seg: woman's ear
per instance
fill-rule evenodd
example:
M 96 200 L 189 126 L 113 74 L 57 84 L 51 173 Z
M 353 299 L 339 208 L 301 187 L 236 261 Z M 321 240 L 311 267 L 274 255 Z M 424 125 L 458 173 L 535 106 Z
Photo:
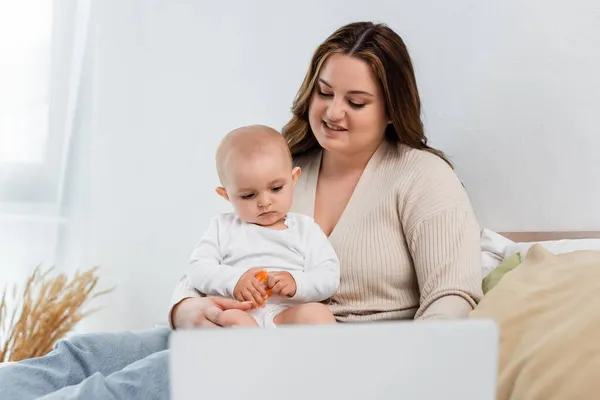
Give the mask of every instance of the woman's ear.
M 295 185 L 300 176 L 301 172 L 301 168 L 299 167 L 294 167 L 292 171 L 292 183 Z
M 228 201 L 230 200 L 226 190 L 224 187 L 219 187 L 221 186 L 215 188 L 216 192 L 220 197 L 221 197 Z

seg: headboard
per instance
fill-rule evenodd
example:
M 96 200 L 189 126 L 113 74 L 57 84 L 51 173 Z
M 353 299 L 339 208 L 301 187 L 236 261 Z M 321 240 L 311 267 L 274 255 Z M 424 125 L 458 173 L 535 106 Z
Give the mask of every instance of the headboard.
M 533 242 L 557 240 L 570 239 L 600 239 L 600 231 L 548 231 L 546 232 L 500 232 L 501 235 L 515 242 Z

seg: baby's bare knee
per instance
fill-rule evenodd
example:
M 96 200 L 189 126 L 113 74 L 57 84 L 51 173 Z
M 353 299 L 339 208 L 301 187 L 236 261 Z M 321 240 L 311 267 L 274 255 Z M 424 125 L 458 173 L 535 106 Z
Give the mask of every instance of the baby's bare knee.
M 323 316 L 327 315 L 328 316 L 333 316 L 330 310 L 326 305 L 319 303 L 308 303 L 300 306 L 302 310 L 302 311 L 308 315 Z
M 219 315 L 219 324 L 222 326 L 257 326 L 257 323 L 253 317 L 244 311 L 235 309 L 231 309 L 225 310 Z
M 294 323 L 311 324 L 318 324 L 335 323 L 336 321 L 332 313 L 326 305 L 319 303 L 307 303 L 293 307 L 295 308 L 293 317 Z

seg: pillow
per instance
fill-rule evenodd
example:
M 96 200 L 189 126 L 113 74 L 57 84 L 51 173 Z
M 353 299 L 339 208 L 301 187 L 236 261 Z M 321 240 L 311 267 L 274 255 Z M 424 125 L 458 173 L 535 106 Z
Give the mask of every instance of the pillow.
M 522 261 L 521 254 L 517 253 L 504 260 L 498 267 L 493 270 L 483 279 L 482 286 L 483 291 L 484 295 L 488 293 L 493 287 L 495 287 L 505 274 L 511 271 L 519 265 Z
M 600 341 L 598 337 L 600 324 L 600 251 L 579 251 L 554 255 L 540 245 L 533 245 L 523 263 L 506 275 L 493 290 L 483 297 L 476 308 L 469 314 L 471 318 L 491 318 L 499 325 L 500 335 L 497 392 L 497 400 L 545 400 L 596 399 L 600 393 L 600 380 L 597 375 L 600 370 Z
M 504 253 L 507 246 L 514 243 L 514 242 L 495 232 L 488 229 L 483 229 L 480 236 L 481 254 L 482 276 L 485 277 L 502 263 L 504 258 Z
M 562 254 L 580 250 L 600 250 L 600 239 L 568 239 L 566 240 L 547 241 L 535 242 L 513 242 L 507 245 L 504 249 L 503 259 L 507 259 L 517 253 L 521 253 L 522 259 L 526 259 L 528 251 L 533 245 L 537 243 L 550 252 L 554 254 Z

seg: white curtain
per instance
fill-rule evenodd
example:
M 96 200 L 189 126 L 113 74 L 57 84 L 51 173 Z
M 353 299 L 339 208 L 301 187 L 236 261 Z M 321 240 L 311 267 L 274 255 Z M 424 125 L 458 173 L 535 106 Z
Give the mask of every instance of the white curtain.
M 0 1 L 0 291 L 4 285 L 19 280 L 38 264 L 49 266 L 54 264 L 60 229 L 69 221 L 63 214 L 63 202 L 66 180 L 69 172 L 70 146 L 73 136 L 86 133 L 74 131 L 74 122 L 81 109 L 80 89 L 84 65 L 84 58 L 90 47 L 91 0 L 17 0 L 13 1 Z

